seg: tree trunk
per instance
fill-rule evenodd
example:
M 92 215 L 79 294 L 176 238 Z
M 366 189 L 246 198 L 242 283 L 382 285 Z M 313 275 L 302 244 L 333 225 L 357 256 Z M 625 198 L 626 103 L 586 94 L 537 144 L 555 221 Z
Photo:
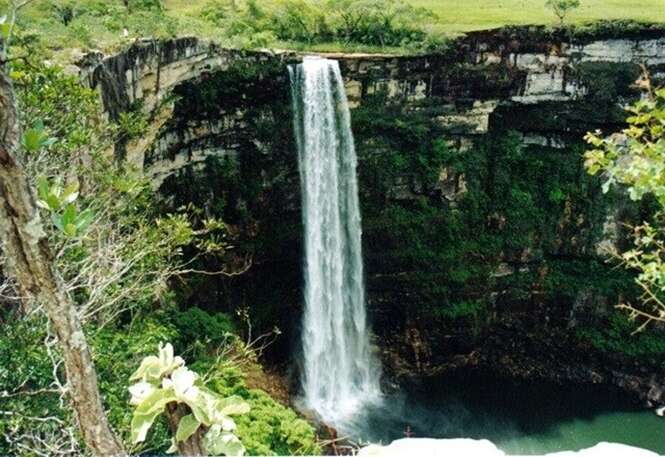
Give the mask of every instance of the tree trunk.
M 184 441 L 178 441 L 176 444 L 180 455 L 188 457 L 203 456 L 208 455 L 203 445 L 203 439 L 204 431 L 203 427 L 201 427 L 190 437 Z M 171 403 L 166 406 L 166 411 L 167 421 L 173 437 L 175 437 L 181 419 L 192 411 L 184 404 Z
M 65 292 L 62 281 L 55 270 L 53 258 L 37 209 L 33 192 L 20 164 L 16 160 L 20 131 L 14 92 L 11 81 L 4 71 L 0 70 L 0 239 L 10 272 L 19 286 L 21 294 L 43 307 L 58 338 L 62 351 L 71 400 L 84 441 L 96 456 L 111 456 L 126 455 L 122 445 L 111 429 L 102 405 L 92 358 L 75 306 L 70 296 Z

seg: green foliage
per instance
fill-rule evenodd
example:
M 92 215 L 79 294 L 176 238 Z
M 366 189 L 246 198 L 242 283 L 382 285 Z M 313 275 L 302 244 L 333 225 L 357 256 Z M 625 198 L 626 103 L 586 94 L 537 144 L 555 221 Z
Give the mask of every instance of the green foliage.
M 406 112 L 399 105 L 389 103 L 380 95 L 354 111 L 353 122 L 359 156 L 360 191 L 363 208 L 365 242 L 369 245 L 365 252 L 371 253 L 367 260 L 369 272 L 380 267 L 382 275 L 403 272 L 389 280 L 399 281 L 404 289 L 418 291 L 420 309 L 424 311 L 444 307 L 457 300 L 460 289 L 470 277 L 478 273 L 477 266 L 467 262 L 460 263 L 459 259 L 474 252 L 483 252 L 478 239 L 464 239 L 465 213 L 458 211 L 445 211 L 443 201 L 437 199 L 437 183 L 443 167 L 458 160 L 442 140 L 443 130 L 424 112 Z
M 18 412 L 15 416 L 3 418 L 0 423 L 0 453 L 8 455 L 21 454 L 20 449 L 13 447 L 10 440 L 26 431 L 41 436 L 54 432 L 60 433 L 74 421 L 69 409 L 61 407 L 60 395 L 53 383 L 54 378 L 53 363 L 44 343 L 47 338 L 45 321 L 41 318 L 19 319 L 4 316 L 7 320 L 3 324 L 3 333 L 0 337 L 0 393 L 41 391 L 38 395 L 14 395 L 7 397 L 0 395 L 0 410 Z M 109 325 L 102 328 L 87 327 L 87 330 L 106 410 L 113 427 L 120 433 L 134 454 L 145 448 L 158 453 L 165 453 L 171 442 L 171 434 L 164 419 L 159 417 L 153 425 L 145 443 L 140 447 L 131 447 L 129 433 L 133 410 L 127 406 L 131 396 L 127 389 L 127 381 L 144 357 L 151 356 L 160 341 L 182 340 L 182 350 L 189 350 L 190 344 L 180 337 L 177 328 L 167 323 L 171 313 L 160 312 L 149 317 L 138 318 L 125 325 Z M 240 395 L 251 407 L 251 412 L 237 418 L 237 434 L 245 444 L 249 453 L 255 455 L 317 454 L 319 450 L 312 427 L 292 410 L 276 402 L 263 391 L 246 389 L 242 370 L 229 362 L 222 362 L 207 387 L 226 396 Z M 202 353 L 193 365 L 201 373 L 206 372 L 218 362 Z M 59 381 L 64 383 L 64 372 L 60 369 L 55 371 Z M 55 361 L 59 358 L 54 346 L 50 345 Z M 199 335 L 199 339 L 206 340 L 215 335 Z
M 315 431 L 312 426 L 298 416 L 293 410 L 278 403 L 262 390 L 246 388 L 243 372 L 238 367 L 228 363 L 198 363 L 199 371 L 208 370 L 211 374 L 208 386 L 226 396 L 236 395 L 244 399 L 250 406 L 250 412 L 237 418 L 237 434 L 245 446 L 249 455 L 319 455 L 321 450 L 316 439 Z
M 397 309 L 392 312 L 438 319 L 453 326 L 466 322 L 478 336 L 485 325 L 491 324 L 492 304 L 488 299 L 495 290 L 504 291 L 500 299 L 512 302 L 531 300 L 534 288 L 544 290 L 545 301 L 561 309 L 571 306 L 581 292 L 592 289 L 599 295 L 613 299 L 630 289 L 631 277 L 587 256 L 601 238 L 608 206 L 616 200 L 613 194 L 603 195 L 599 181 L 586 175 L 580 156 L 581 144 L 564 150 L 523 145 L 521 136 L 510 132 L 496 133 L 463 151 L 448 148 L 443 140 L 449 134 L 433 120 L 437 114 L 426 104 L 411 111 L 378 95 L 369 99 L 353 112 L 353 123 L 359 157 L 359 178 L 363 217 L 365 252 L 370 288 L 380 288 L 384 294 L 394 293 L 393 303 L 417 303 L 418 307 Z M 506 273 L 496 274 L 502 261 Z
M 202 358 L 209 357 L 206 349 L 179 335 L 178 330 L 162 313 L 169 308 L 173 295 L 168 289 L 168 279 L 183 267 L 178 261 L 186 248 L 192 255 L 225 252 L 227 225 L 188 205 L 171 214 L 158 215 L 153 193 L 147 181 L 134 171 L 120 168 L 108 154 L 111 140 L 118 137 L 119 130 L 101 119 L 97 95 L 57 68 L 30 62 L 30 66 L 17 63 L 12 72 L 18 90 L 23 124 L 31 126 L 23 137 L 22 159 L 36 189 L 44 215 L 53 215 L 55 224 L 46 227 L 49 240 L 57 253 L 57 268 L 71 291 L 91 343 L 103 397 L 112 425 L 129 442 L 131 412 L 128 406 L 127 380 L 133 368 L 162 341 L 178 341 L 183 349 Z M 9 399 L 0 394 L 3 410 L 20 412 L 7 421 L 1 421 L 3 440 L 0 445 L 0 453 L 12 455 L 19 453 L 15 437 L 26 440 L 24 430 L 47 439 L 55 431 L 68 431 L 77 447 L 76 425 L 53 380 L 55 375 L 64 385 L 62 368 L 52 368 L 60 360 L 51 340 L 45 346 L 46 328 L 43 322 L 13 331 L 9 325 L 24 325 L 3 311 L 0 318 L 7 321 L 6 335 L 0 336 L 1 356 L 11 356 L 0 370 L 0 391 L 17 392 Z M 227 316 L 212 316 L 194 311 L 184 313 L 174 320 L 183 328 L 190 325 L 202 333 L 194 339 L 217 344 L 221 335 L 234 330 Z M 164 419 L 157 417 L 143 446 L 133 447 L 132 452 L 147 448 L 165 452 L 170 435 Z M 227 431 L 209 421 L 214 438 L 208 444 L 220 452 L 219 441 L 228 439 Z M 87 220 L 87 210 L 96 217 Z M 33 387 L 41 393 L 30 396 Z M 10 346 L 19 340 L 20 346 Z
M 422 24 L 432 20 L 435 16 L 428 9 L 415 7 L 401 0 L 364 0 L 360 1 L 340 0 L 319 1 L 295 0 L 278 0 L 269 8 L 264 8 L 254 1 L 248 1 L 241 4 L 213 0 L 204 6 L 203 17 L 226 29 L 230 36 L 234 36 L 246 45 L 250 45 L 252 40 L 267 44 L 275 40 L 279 40 L 291 43 L 305 43 L 311 45 L 317 43 L 335 42 L 383 47 L 398 47 L 414 49 L 435 48 L 442 46 L 443 40 L 437 41 L 422 28 Z
M 619 134 L 606 138 L 591 133 L 586 137 L 593 149 L 587 152 L 585 165 L 591 175 L 603 171 L 607 177 L 604 185 L 607 190 L 612 184 L 618 183 L 626 186 L 632 200 L 638 200 L 648 193 L 653 194 L 665 208 L 665 140 L 665 88 L 655 92 L 653 98 L 642 100 L 627 109 L 630 115 L 626 120 L 629 125 Z
M 73 297 L 81 309 L 85 320 L 94 318 L 103 321 L 116 316 L 123 311 L 153 307 L 156 301 L 166 297 L 165 281 L 177 272 L 184 249 L 200 253 L 224 252 L 226 227 L 219 221 L 197 216 L 194 208 L 186 207 L 175 213 L 162 215 L 158 214 L 154 193 L 147 178 L 137 171 L 118 166 L 110 152 L 113 138 L 141 135 L 147 124 L 138 107 L 120 122 L 126 124 L 120 129 L 102 120 L 97 96 L 93 90 L 84 88 L 77 78 L 65 75 L 60 69 L 35 65 L 28 67 L 17 66 L 14 72 L 24 124 L 33 126 L 24 133 L 22 142 L 25 167 L 37 187 L 38 204 L 53 223 L 47 230 L 51 245 L 59 252 L 58 267 L 65 281 L 80 280 Z M 94 275 L 95 279 L 85 280 L 86 275 Z
M 60 399 L 54 381 L 62 381 L 62 370 L 54 371 L 45 344 L 47 340 L 46 324 L 44 319 L 35 317 L 22 319 L 18 319 L 14 316 L 5 316 L 9 318 L 2 323 L 3 331 L 0 337 L 0 411 L 14 413 L 9 415 L 3 415 L 0 421 L 0 455 L 20 455 L 21 450 L 15 446 L 14 440 L 26 432 L 38 436 L 63 430 L 62 421 L 72 420 L 71 415 L 67 410 L 59 409 Z M 33 395 L 20 395 L 21 392 L 39 392 Z
M 147 132 L 149 125 L 148 121 L 145 115 L 141 112 L 140 107 L 120 113 L 118 119 L 118 134 L 119 138 L 129 140 L 139 138 L 143 136 Z
M 634 277 L 630 272 L 611 268 L 600 258 L 596 260 L 582 259 L 553 259 L 548 263 L 549 271 L 543 286 L 547 294 L 553 296 L 562 301 L 573 302 L 582 291 L 589 292 L 598 297 L 609 297 L 636 296 L 638 292 L 634 284 Z
M 71 1 L 60 1 L 56 2 L 51 2 L 50 7 L 52 10 L 54 15 L 64 26 L 68 26 L 81 12 L 75 3 Z
M 638 319 L 646 324 L 652 320 L 665 321 L 665 231 L 663 222 L 665 218 L 665 89 L 651 91 L 648 98 L 639 101 L 627 109 L 630 115 L 626 120 L 628 126 L 620 132 L 608 137 L 603 137 L 598 133 L 589 133 L 585 138 L 592 147 L 585 155 L 585 165 L 590 174 L 602 173 L 605 181 L 603 185 L 604 191 L 608 191 L 613 184 L 619 184 L 623 186 L 632 200 L 639 200 L 648 195 L 653 197 L 658 203 L 659 207 L 652 223 L 644 222 L 633 230 L 634 248 L 616 255 L 627 268 L 638 272 L 637 283 L 642 289 L 641 305 L 623 305 L 631 314 L 634 319 Z
M 21 442 L 20 436 L 27 433 L 47 439 L 51 432 L 63 438 L 65 434 L 76 430 L 75 419 L 56 383 L 65 384 L 65 374 L 62 366 L 53 368 L 61 359 L 52 338 L 47 336 L 47 324 L 42 316 L 20 319 L 3 314 L 3 333 L 0 337 L 0 392 L 13 393 L 8 397 L 0 396 L 0 410 L 17 412 L 14 416 L 7 416 L 0 420 L 0 453 L 4 455 L 23 455 L 20 448 L 12 447 Z M 105 408 L 113 428 L 123 435 L 128 434 L 132 411 L 128 407 L 127 379 L 141 359 L 153 351 L 159 341 L 171 338 L 176 334 L 173 328 L 150 318 L 137 320 L 132 326 L 109 326 L 99 329 L 88 327 L 87 332 L 93 355 Z M 165 423 L 161 420 L 156 426 L 146 446 L 152 449 L 166 450 L 170 442 L 170 436 Z
M 572 11 L 580 7 L 580 0 L 547 0 L 545 4 L 556 16 L 559 20 L 559 21 L 562 26 L 568 14 Z
M 419 52 L 426 50 L 438 51 L 442 46 L 442 36 L 452 37 L 473 30 L 485 30 L 507 24 L 533 25 L 551 23 L 552 12 L 543 6 L 545 0 L 504 0 L 497 2 L 482 0 L 409 0 L 380 2 L 380 8 L 373 7 L 379 0 L 306 0 L 307 10 L 324 11 L 326 27 L 307 28 L 283 12 L 289 8 L 298 19 L 297 0 L 215 0 L 187 2 L 180 0 L 75 0 L 38 0 L 25 7 L 19 19 L 19 27 L 29 39 L 39 42 L 43 58 L 67 58 L 69 48 L 88 48 L 114 51 L 126 46 L 138 37 L 198 36 L 215 40 L 226 46 L 262 47 L 266 46 L 324 51 L 369 51 Z M 566 19 L 580 28 L 578 36 L 602 36 L 624 37 L 626 31 L 631 36 L 637 36 L 646 29 L 659 27 L 665 18 L 661 0 L 641 0 L 639 8 L 621 1 L 585 0 L 584 6 Z M 280 42 L 273 30 L 279 23 L 267 20 L 278 16 L 280 25 L 287 25 L 288 34 L 294 34 L 294 30 L 320 31 L 315 40 L 308 33 L 304 41 Z M 361 27 L 345 27 L 345 17 L 352 18 L 339 4 L 348 4 L 357 11 L 361 9 L 372 22 Z M 362 45 L 346 39 L 343 32 L 352 28 L 363 41 L 372 40 L 377 45 Z M 380 46 L 381 41 L 405 42 L 405 46 L 395 48 Z M 339 32 L 339 38 L 330 37 L 331 32 Z M 8 0 L 0 1 L 0 7 L 7 6 Z M 129 31 L 129 37 L 124 37 L 123 28 Z M 321 15 L 308 13 L 307 19 Z M 605 25 L 595 26 L 597 21 L 605 21 Z M 61 12 L 54 7 L 65 5 Z
M 203 310 L 197 307 L 193 307 L 184 311 L 176 313 L 172 319 L 175 326 L 178 330 L 179 335 L 179 339 L 183 344 L 192 343 L 198 341 L 202 343 L 209 344 L 217 346 L 229 339 L 235 331 L 235 326 L 230 316 L 224 313 L 218 313 L 210 314 Z
M 464 301 L 453 304 L 449 307 L 442 309 L 441 314 L 448 318 L 455 319 L 474 317 L 485 312 L 485 308 L 486 304 L 484 302 L 476 300 L 472 300 L 468 301 Z
M 21 140 L 21 145 L 27 154 L 30 154 L 38 152 L 42 149 L 47 148 L 53 144 L 56 140 L 54 137 L 49 137 L 45 131 L 43 123 L 38 120 L 33 127 L 27 128 L 23 133 Z
M 99 122 L 99 112 L 98 97 L 94 91 L 85 88 L 76 77 L 65 76 L 61 68 L 41 66 L 37 69 L 16 65 L 12 74 L 18 93 L 21 119 L 23 125 L 31 126 L 24 134 L 24 147 L 29 154 L 44 149 L 53 150 L 57 143 L 57 154 L 63 163 L 71 159 L 71 154 L 83 147 L 91 147 L 101 134 L 103 127 Z
M 152 10 L 163 11 L 163 5 L 162 0 L 124 0 L 127 5 L 129 11 L 146 10 Z
M 623 314 L 613 313 L 604 325 L 593 328 L 588 328 L 580 330 L 577 335 L 581 340 L 587 342 L 600 351 L 610 354 L 623 354 L 633 358 L 642 360 L 651 359 L 662 362 L 665 357 L 665 335 L 661 332 L 642 332 L 635 334 L 635 324 Z
M 79 194 L 79 185 L 77 181 L 63 187 L 57 182 L 51 183 L 45 178 L 38 179 L 38 206 L 51 212 L 51 219 L 56 227 L 67 236 L 72 236 L 81 235 L 92 222 L 94 218 L 94 212 L 88 209 L 79 211 L 76 205 L 74 204 Z
M 106 404 L 108 416 L 114 428 L 122 434 L 127 445 L 131 445 L 128 434 L 132 417 L 132 410 L 127 406 L 130 398 L 127 388 L 127 380 L 144 357 L 150 355 L 160 342 L 176 339 L 178 334 L 174 327 L 164 322 L 165 318 L 157 319 L 153 317 L 137 319 L 129 325 L 107 326 L 101 329 L 92 329 L 89 333 L 101 391 Z M 170 433 L 163 418 L 153 425 L 152 431 L 144 447 L 164 452 L 170 445 Z
M 237 426 L 230 416 L 249 413 L 249 405 L 236 396 L 223 397 L 202 385 L 197 374 L 186 367 L 183 358 L 174 356 L 173 346 L 169 342 L 165 346 L 159 345 L 159 352 L 157 356 L 152 355 L 143 359 L 140 366 L 130 377 L 130 381 L 137 381 L 129 389 L 132 397 L 129 403 L 136 406 L 131 423 L 131 439 L 135 444 L 145 441 L 147 433 L 158 416 L 163 415 L 168 404 L 183 405 L 191 412 L 180 420 L 174 439 L 174 446 L 179 441 L 187 441 L 201 426 L 206 431 L 203 440 L 204 447 L 210 454 L 217 455 L 242 456 L 245 450 L 239 439 L 232 433 Z

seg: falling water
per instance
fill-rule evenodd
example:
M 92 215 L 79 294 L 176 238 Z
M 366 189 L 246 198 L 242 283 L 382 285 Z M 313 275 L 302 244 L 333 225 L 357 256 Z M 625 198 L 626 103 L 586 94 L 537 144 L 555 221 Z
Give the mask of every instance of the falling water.
M 305 406 L 317 412 L 324 421 L 340 426 L 364 405 L 380 398 L 379 370 L 370 351 L 366 317 L 361 246 L 361 224 L 356 173 L 357 160 L 350 124 L 350 114 L 338 63 L 332 60 L 312 57 L 304 59 L 303 63 L 290 68 L 295 131 L 298 153 L 302 195 L 305 255 L 304 275 L 305 283 L 305 309 L 303 318 L 301 379 Z

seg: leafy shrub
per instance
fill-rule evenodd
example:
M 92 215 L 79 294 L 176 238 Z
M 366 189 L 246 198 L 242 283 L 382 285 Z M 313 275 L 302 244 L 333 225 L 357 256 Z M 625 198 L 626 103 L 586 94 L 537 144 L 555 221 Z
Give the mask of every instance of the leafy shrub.
M 269 21 L 269 26 L 278 39 L 289 41 L 298 41 L 310 43 L 316 41 L 322 41 L 330 37 L 325 18 L 325 12 L 311 3 L 303 0 L 289 0 L 281 2 L 272 14 Z
M 184 311 L 176 313 L 173 318 L 173 323 L 178 330 L 179 338 L 183 345 L 192 343 L 198 341 L 204 343 L 209 343 L 216 345 L 227 339 L 235 330 L 234 324 L 230 316 L 224 313 L 218 313 L 210 314 L 203 310 L 197 307 L 193 307 Z
M 257 1 L 247 1 L 241 9 L 234 3 L 221 0 L 212 0 L 203 8 L 202 17 L 225 29 L 229 35 L 239 38 L 247 44 L 255 43 L 265 44 L 271 39 L 295 43 L 304 43 L 308 44 L 334 42 L 384 47 L 388 46 L 418 48 L 431 50 L 442 45 L 442 40 L 434 38 L 423 29 L 423 24 L 432 21 L 435 16 L 430 10 L 414 7 L 402 0 L 332 0 L 324 2 L 313 2 L 305 0 L 279 0 L 270 9 L 260 7 Z
M 179 442 L 186 442 L 198 432 L 204 434 L 200 443 L 210 455 L 242 456 L 246 450 L 234 432 L 236 425 L 231 416 L 248 413 L 249 405 L 237 396 L 223 397 L 204 386 L 198 374 L 186 367 L 184 359 L 174 355 L 174 348 L 170 343 L 160 344 L 158 354 L 145 357 L 136 371 L 129 379 L 137 382 L 128 388 L 132 396 L 130 404 L 136 406 L 131 423 L 132 442 L 136 443 L 145 442 L 148 431 L 154 423 L 155 419 L 162 416 L 168 408 L 175 406 L 187 414 L 178 419 L 177 430 L 172 438 L 172 446 L 169 451 L 176 451 Z
M 128 405 L 130 397 L 127 387 L 128 379 L 143 358 L 151 354 L 160 343 L 177 338 L 177 330 L 169 324 L 155 318 L 136 319 L 132 325 L 120 328 L 106 327 L 93 333 L 90 340 L 99 380 L 99 386 L 106 404 L 108 417 L 115 429 L 123 433 L 123 438 L 128 442 L 132 412 Z M 162 418 L 154 424 L 149 438 L 145 444 L 149 448 L 164 452 L 170 445 L 170 433 L 166 423 Z
M 237 435 L 245 446 L 249 455 L 315 455 L 320 454 L 320 450 L 313 427 L 300 417 L 291 409 L 278 403 L 262 390 L 247 388 L 242 370 L 236 366 L 228 363 L 223 363 L 214 365 L 204 362 L 194 366 L 200 372 L 213 369 L 208 387 L 225 396 L 237 395 L 244 399 L 250 406 L 250 412 L 236 419 L 237 427 Z
M 163 10 L 163 5 L 162 0 L 125 0 L 129 10 L 131 11 L 144 10 L 155 10 L 159 11 Z
M 201 16 L 205 19 L 214 23 L 217 25 L 221 25 L 224 20 L 236 13 L 235 0 L 208 0 L 201 10 Z
M 426 34 L 421 28 L 423 23 L 433 19 L 435 15 L 427 9 L 414 7 L 400 0 L 337 0 L 330 2 L 332 14 L 335 19 L 333 28 L 337 37 L 346 42 L 353 42 L 385 46 L 403 46 L 413 42 L 419 42 L 424 40 Z
M 119 114 L 118 123 L 118 133 L 120 138 L 129 140 L 142 137 L 147 132 L 149 124 L 145 115 L 139 110 L 130 110 Z
M 0 397 L 0 410 L 18 412 L 15 416 L 0 421 L 0 455 L 22 455 L 21 451 L 10 444 L 10 440 L 26 432 L 43 437 L 53 433 L 57 436 L 63 434 L 65 428 L 76 429 L 73 416 L 67 406 L 63 407 L 54 382 L 53 363 L 59 360 L 58 352 L 53 352 L 50 357 L 44 342 L 47 336 L 45 318 L 10 320 L 3 324 L 3 332 L 0 336 L 0 392 L 41 391 L 38 395 L 16 395 L 6 398 Z M 98 330 L 88 328 L 100 388 L 109 419 L 114 429 L 125 435 L 127 441 L 131 418 L 131 410 L 128 406 L 129 396 L 127 389 L 127 380 L 143 357 L 150 354 L 159 343 L 175 337 L 176 333 L 174 327 L 152 318 L 136 320 L 134 324 L 127 327 L 108 326 Z M 170 444 L 170 434 L 164 421 L 159 421 L 154 427 L 146 447 L 164 452 Z M 55 372 L 60 383 L 64 384 L 64 373 L 61 367 Z M 52 418 L 47 420 L 35 420 L 31 418 Z
M 12 415 L 3 415 L 0 420 L 0 455 L 19 455 L 22 451 L 16 447 L 15 438 L 26 433 L 38 436 L 51 433 L 62 428 L 60 421 L 67 421 L 72 419 L 71 415 L 65 410 L 59 408 L 59 392 L 50 392 L 54 378 L 53 365 L 46 349 L 45 340 L 47 336 L 45 319 L 35 318 L 17 320 L 11 317 L 3 324 L 3 331 L 0 335 L 0 393 L 6 393 L 7 396 L 0 394 L 0 410 L 17 413 Z M 20 392 L 43 392 L 35 395 L 16 395 Z M 55 374 L 62 379 L 63 373 L 59 369 Z M 30 418 L 45 418 L 42 420 L 34 420 Z
M 625 314 L 614 313 L 609 318 L 605 325 L 594 328 L 580 329 L 577 334 L 579 338 L 589 343 L 596 349 L 609 354 L 621 354 L 640 359 L 652 358 L 656 360 L 665 360 L 665 334 L 661 331 L 645 331 L 634 334 L 636 326 Z

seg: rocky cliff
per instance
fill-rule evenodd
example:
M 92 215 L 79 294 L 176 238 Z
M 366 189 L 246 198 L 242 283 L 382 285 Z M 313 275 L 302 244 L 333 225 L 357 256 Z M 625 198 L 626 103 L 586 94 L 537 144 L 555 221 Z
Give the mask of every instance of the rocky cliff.
M 612 305 L 631 295 L 631 277 L 607 265 L 601 251 L 621 241 L 621 222 L 646 217 L 649 208 L 626 202 L 621 195 L 603 195 L 597 180 L 589 178 L 581 165 L 582 137 L 588 130 L 618 128 L 624 117 L 622 106 L 640 95 L 633 84 L 646 68 L 655 82 L 665 81 L 665 29 L 605 27 L 581 35 L 535 28 L 503 29 L 471 34 L 454 42 L 439 54 L 423 56 L 337 55 L 354 110 L 353 120 L 358 149 L 370 307 L 380 349 L 391 373 L 397 376 L 430 373 L 472 364 L 516 377 L 617 385 L 650 403 L 664 402 L 665 340 L 657 329 L 642 339 L 622 341 L 631 333 L 625 322 L 613 318 Z M 287 334 L 280 349 L 287 349 L 296 338 L 301 297 L 299 192 L 296 157 L 292 137 L 287 65 L 301 59 L 296 53 L 241 52 L 190 37 L 167 41 L 141 41 L 117 56 L 90 55 L 80 63 L 82 79 L 99 90 L 105 111 L 112 120 L 129 110 L 146 118 L 150 127 L 140 137 L 123 139 L 116 146 L 116 156 L 143 168 L 163 195 L 166 209 L 194 202 L 209 215 L 222 215 L 239 237 L 239 249 L 252 255 L 254 267 L 242 277 L 190 285 L 189 300 L 213 309 L 249 306 L 259 326 L 279 325 Z

